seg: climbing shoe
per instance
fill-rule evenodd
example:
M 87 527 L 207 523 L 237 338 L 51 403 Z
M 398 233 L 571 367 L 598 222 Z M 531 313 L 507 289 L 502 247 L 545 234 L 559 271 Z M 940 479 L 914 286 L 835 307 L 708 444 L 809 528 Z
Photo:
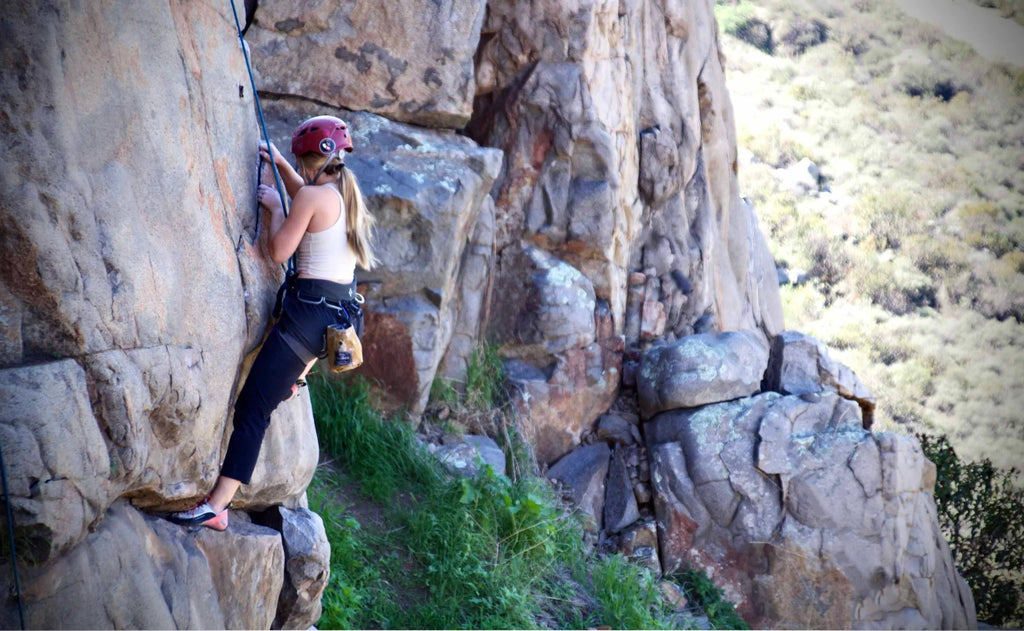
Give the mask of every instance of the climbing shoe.
M 205 527 L 220 531 L 226 530 L 228 526 L 228 512 L 227 508 L 217 513 L 206 500 L 190 509 L 168 514 L 167 520 L 177 524 L 192 527 L 189 529 L 196 530 Z
M 295 398 L 298 394 L 301 389 L 307 387 L 307 382 L 303 379 L 299 378 L 291 387 L 291 392 L 289 396 L 284 401 L 289 401 Z

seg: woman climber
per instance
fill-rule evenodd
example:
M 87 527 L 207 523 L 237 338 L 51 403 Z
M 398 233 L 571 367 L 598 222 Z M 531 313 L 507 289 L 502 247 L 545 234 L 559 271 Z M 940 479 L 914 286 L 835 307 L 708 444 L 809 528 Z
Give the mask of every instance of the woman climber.
M 346 167 L 343 156 L 354 149 L 346 123 L 332 116 L 319 116 L 303 122 L 292 135 L 291 149 L 296 159 L 297 171 L 282 156 L 273 144 L 260 143 L 260 156 L 276 163 L 292 202 L 287 216 L 275 189 L 261 184 L 258 191 L 259 203 L 270 211 L 269 250 L 274 263 L 282 263 L 296 254 L 296 274 L 286 281 L 282 314 L 261 347 L 235 405 L 232 433 L 218 479 L 211 493 L 194 508 L 168 515 L 168 519 L 179 524 L 225 530 L 228 524 L 228 507 L 240 485 L 249 483 L 272 411 L 295 393 L 297 381 L 319 357 L 325 356 L 325 331 L 329 325 L 352 325 L 358 335 L 362 333 L 361 297 L 356 294 L 354 272 L 357 263 L 368 271 L 376 262 L 368 242 L 374 219 L 367 209 L 355 177 Z

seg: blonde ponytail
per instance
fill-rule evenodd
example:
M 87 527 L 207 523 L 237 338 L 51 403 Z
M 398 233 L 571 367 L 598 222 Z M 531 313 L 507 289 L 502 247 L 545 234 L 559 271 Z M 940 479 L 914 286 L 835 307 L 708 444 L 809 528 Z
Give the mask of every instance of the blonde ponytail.
M 371 249 L 370 242 L 372 231 L 376 221 L 374 217 L 367 208 L 355 175 L 347 168 L 342 168 L 340 176 L 340 191 L 344 201 L 346 216 L 347 239 L 359 265 L 366 270 L 370 270 L 378 262 Z
M 338 176 L 338 186 L 344 202 L 346 218 L 347 241 L 354 254 L 359 265 L 367 271 L 379 262 L 371 251 L 370 242 L 372 231 L 376 221 L 366 206 L 359 186 L 355 176 L 344 164 L 340 157 L 336 155 L 330 157 L 328 165 L 328 157 L 315 153 L 308 153 L 298 157 L 299 162 L 307 173 L 325 173 Z

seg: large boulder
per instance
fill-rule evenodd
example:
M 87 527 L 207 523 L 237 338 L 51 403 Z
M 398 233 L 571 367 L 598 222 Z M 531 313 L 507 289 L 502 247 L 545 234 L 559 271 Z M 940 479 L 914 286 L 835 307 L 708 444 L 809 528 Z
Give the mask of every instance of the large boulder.
M 546 476 L 550 479 L 562 484 L 566 494 L 580 511 L 584 518 L 584 524 L 587 529 L 595 532 L 601 530 L 605 497 L 605 481 L 608 474 L 611 455 L 611 450 L 606 443 L 598 443 L 591 445 L 581 446 L 564 456 L 547 471 Z
M 608 473 L 603 511 L 603 528 L 610 533 L 618 533 L 638 520 L 640 516 L 636 499 L 628 472 L 625 458 L 626 450 L 621 447 L 617 447 L 613 450 Z
M 510 360 L 505 363 L 505 374 L 512 387 L 512 403 L 523 422 L 525 436 L 534 447 L 535 456 L 540 463 L 551 464 L 578 445 L 584 432 L 614 401 L 619 382 L 618 376 L 621 369 L 621 350 L 606 344 L 594 343 L 584 348 L 565 351 L 553 364 L 540 369 L 521 360 Z
M 133 509 L 125 500 L 116 501 L 105 513 L 95 530 L 65 555 L 44 566 L 19 565 L 27 628 L 99 629 L 110 628 L 270 628 L 283 578 L 283 556 L 280 536 L 275 531 L 246 522 L 244 513 L 232 512 L 228 531 L 191 534 L 185 529 Z M 17 609 L 9 603 L 0 609 L 0 627 L 17 628 Z M 9 558 L 0 563 L 0 570 L 10 576 Z
M 299 3 L 276 0 L 260 0 L 255 23 L 248 33 L 260 88 L 276 94 L 300 96 L 336 107 L 373 112 L 392 119 L 427 126 L 461 129 L 471 116 L 475 87 L 473 57 L 477 48 L 486 5 L 485 0 L 411 0 L 385 5 L 375 2 L 338 3 L 321 0 Z
M 836 392 L 846 398 L 856 401 L 861 408 L 865 430 L 871 428 L 876 402 L 875 397 L 848 367 L 832 359 L 826 346 L 817 339 L 796 331 L 788 330 L 773 338 L 771 358 L 765 380 L 767 389 L 785 394 L 809 394 L 827 391 Z
M 321 597 L 327 585 L 330 574 L 330 546 L 322 518 L 306 508 L 290 509 L 280 507 L 271 511 L 273 528 L 280 531 L 284 552 L 284 585 L 278 601 L 276 614 L 271 629 L 308 629 L 317 623 L 322 613 Z
M 595 317 L 596 301 L 592 283 L 579 270 L 539 248 L 531 247 L 514 256 L 509 253 L 505 255 L 499 281 L 503 289 L 502 295 L 494 297 L 495 313 L 491 316 L 490 331 L 493 339 L 505 343 L 503 350 L 506 355 L 527 359 L 536 364 L 545 365 L 564 352 L 587 347 L 595 341 L 596 327 Z
M 760 335 L 751 331 L 699 334 L 683 338 L 673 343 L 656 346 L 645 352 L 642 358 L 637 386 L 641 414 L 647 419 L 668 409 L 687 408 L 749 396 L 760 389 L 769 357 L 768 346 Z
M 784 396 L 771 392 L 745 399 L 661 414 L 644 427 L 651 454 L 662 566 L 667 573 L 686 565 L 708 570 L 751 625 L 768 627 L 883 628 L 970 628 L 977 625 L 970 591 L 959 575 L 938 524 L 933 494 L 935 472 L 915 439 L 894 434 L 873 434 L 863 429 L 859 405 L 834 393 Z

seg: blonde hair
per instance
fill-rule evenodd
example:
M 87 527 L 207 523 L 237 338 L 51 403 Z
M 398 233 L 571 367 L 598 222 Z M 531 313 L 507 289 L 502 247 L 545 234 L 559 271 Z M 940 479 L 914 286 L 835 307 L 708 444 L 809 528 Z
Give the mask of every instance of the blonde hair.
M 331 156 L 328 163 L 328 157 L 314 152 L 297 157 L 299 162 L 307 174 L 318 174 L 322 172 L 335 177 L 344 203 L 347 239 L 359 265 L 366 270 L 372 269 L 378 262 L 372 251 L 370 243 L 376 220 L 367 208 L 356 177 L 345 165 L 339 155 Z

